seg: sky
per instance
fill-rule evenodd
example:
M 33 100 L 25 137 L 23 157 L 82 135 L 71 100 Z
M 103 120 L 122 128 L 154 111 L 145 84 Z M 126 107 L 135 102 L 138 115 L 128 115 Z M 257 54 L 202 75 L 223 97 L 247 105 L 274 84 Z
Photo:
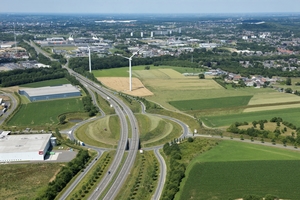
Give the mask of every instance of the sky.
M 162 14 L 175 13 L 180 13 L 184 14 L 191 13 L 201 14 L 212 13 L 255 13 L 300 12 L 300 0 L 0 0 L 0 13 L 89 13 L 94 14 L 117 13 L 123 14 L 124 13 L 137 14 L 158 13 Z

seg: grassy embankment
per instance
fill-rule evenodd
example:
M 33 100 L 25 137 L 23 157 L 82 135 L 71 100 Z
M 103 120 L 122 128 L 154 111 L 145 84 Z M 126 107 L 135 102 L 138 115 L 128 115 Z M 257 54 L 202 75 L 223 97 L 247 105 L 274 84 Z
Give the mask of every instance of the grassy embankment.
M 153 115 L 147 115 L 137 114 L 136 117 L 139 125 L 140 137 L 142 147 L 155 146 L 164 144 L 167 142 L 169 142 L 175 138 L 177 138 L 182 134 L 182 130 L 180 126 L 176 123 L 172 121 L 164 119 L 161 118 Z
M 254 194 L 262 196 L 269 194 L 273 194 L 285 199 L 297 199 L 300 193 L 298 191 L 300 184 L 298 180 L 300 176 L 300 171 L 298 167 L 300 160 L 299 152 L 252 144 L 229 141 L 222 141 L 215 147 L 209 151 L 199 155 L 190 163 L 186 171 L 186 176 L 181 184 L 180 192 L 177 194 L 176 199 L 219 199 L 240 198 L 247 194 Z
M 75 134 L 77 138 L 85 143 L 93 146 L 109 148 L 115 148 L 118 143 L 119 138 L 120 140 L 120 121 L 118 117 L 119 116 L 107 116 L 103 118 L 86 124 L 85 124 L 78 129 Z

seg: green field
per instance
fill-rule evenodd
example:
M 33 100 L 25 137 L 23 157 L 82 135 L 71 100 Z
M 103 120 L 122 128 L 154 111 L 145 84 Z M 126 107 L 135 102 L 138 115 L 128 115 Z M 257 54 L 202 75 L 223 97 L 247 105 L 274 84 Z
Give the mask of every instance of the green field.
M 205 99 L 186 100 L 182 101 L 173 101 L 169 102 L 170 104 L 178 109 L 183 111 L 190 110 L 210 109 L 219 108 L 227 108 L 239 106 L 246 106 L 251 98 L 253 97 L 251 96 L 238 96 L 234 97 L 225 97 L 221 98 Z
M 128 77 L 129 74 L 128 69 L 129 71 L 129 67 L 125 66 L 127 67 L 115 68 L 108 69 L 102 70 L 93 70 L 92 73 L 93 73 L 95 77 Z M 145 68 L 145 66 L 150 66 L 150 70 L 151 70 L 156 69 L 172 69 L 180 73 L 198 73 L 202 71 L 201 69 L 189 68 L 182 67 L 164 66 L 159 66 L 159 67 L 151 65 L 143 65 L 139 66 L 132 66 L 133 74 L 134 76 L 134 71 L 137 70 L 144 70 Z M 145 70 L 145 71 L 149 71 L 149 70 Z
M 63 99 L 47 101 L 34 102 L 26 104 L 21 104 L 21 106 L 17 113 L 15 114 L 7 124 L 9 126 L 19 126 L 28 127 L 39 126 L 48 127 L 53 125 L 58 124 L 59 120 L 58 121 L 58 116 L 65 113 L 80 112 L 84 112 L 83 104 L 82 103 L 81 98 L 70 98 L 66 99 Z
M 129 67 L 123 67 L 119 68 L 114 68 L 102 70 L 93 70 L 92 73 L 93 73 L 95 77 L 128 77 L 129 75 Z M 146 65 L 144 66 L 136 66 L 132 67 L 132 70 L 144 70 Z M 154 68 L 158 68 L 156 67 L 152 67 L 151 65 L 151 69 Z
M 183 180 L 180 191 L 177 195 L 175 199 L 201 199 L 205 200 L 212 199 L 227 199 L 231 198 L 235 199 L 240 198 L 247 194 L 254 194 L 263 196 L 267 194 L 273 194 L 285 199 L 298 199 L 300 195 L 299 188 L 300 184 L 299 180 L 300 176 L 300 171 L 299 167 L 300 161 L 300 152 L 292 151 L 277 148 L 231 141 L 221 141 L 219 145 L 195 158 L 189 165 L 186 171 L 186 176 Z
M 212 116 L 206 116 L 200 117 L 201 121 L 202 121 L 207 125 L 213 127 L 229 126 L 230 125 L 235 122 L 251 122 L 255 120 L 262 120 L 264 119 L 269 120 L 274 117 L 279 117 L 283 118 L 284 121 L 287 121 L 294 124 L 294 125 L 299 126 L 300 124 L 300 120 L 299 116 L 300 108 L 291 108 L 289 109 L 273 110 L 263 111 L 244 113 L 235 114 L 231 114 Z
M 56 79 L 44 81 L 37 82 L 31 83 L 20 85 L 20 87 L 25 87 L 34 88 L 39 87 L 52 86 L 56 86 L 66 84 L 70 84 L 70 82 L 65 78 L 59 78 L 61 79 Z

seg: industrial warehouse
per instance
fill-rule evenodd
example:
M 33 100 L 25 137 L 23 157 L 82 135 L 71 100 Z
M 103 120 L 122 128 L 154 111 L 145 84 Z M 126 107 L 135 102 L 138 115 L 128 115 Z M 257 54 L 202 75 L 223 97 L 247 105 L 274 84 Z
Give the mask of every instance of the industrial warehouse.
M 52 134 L 40 134 L 18 135 L 9 135 L 10 131 L 3 131 L 0 135 L 0 162 L 24 161 L 40 161 L 44 160 L 44 158 L 51 144 L 51 138 Z
M 35 88 L 31 88 L 21 89 L 19 90 L 19 94 L 24 95 L 31 101 L 38 101 L 54 99 L 63 98 L 74 97 L 81 96 L 80 90 L 76 87 L 71 85 L 72 84 L 64 84 L 66 85 L 56 86 L 51 86 Z

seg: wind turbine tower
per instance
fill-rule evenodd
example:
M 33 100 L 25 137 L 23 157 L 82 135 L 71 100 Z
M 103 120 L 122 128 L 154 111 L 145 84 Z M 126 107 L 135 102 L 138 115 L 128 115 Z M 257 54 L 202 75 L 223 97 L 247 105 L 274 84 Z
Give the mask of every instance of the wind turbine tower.
M 14 27 L 14 34 L 15 46 L 15 50 L 16 52 L 15 53 L 17 54 L 17 45 L 16 40 L 15 27 L 15 23 L 13 23 Z
M 133 53 L 132 56 L 128 57 L 125 57 L 121 55 L 118 55 L 129 60 L 129 91 L 132 91 L 132 75 L 131 64 L 132 58 L 142 49 L 137 50 L 139 51 Z
M 88 46 L 89 56 L 89 71 L 91 74 L 91 57 L 90 50 L 90 46 Z

